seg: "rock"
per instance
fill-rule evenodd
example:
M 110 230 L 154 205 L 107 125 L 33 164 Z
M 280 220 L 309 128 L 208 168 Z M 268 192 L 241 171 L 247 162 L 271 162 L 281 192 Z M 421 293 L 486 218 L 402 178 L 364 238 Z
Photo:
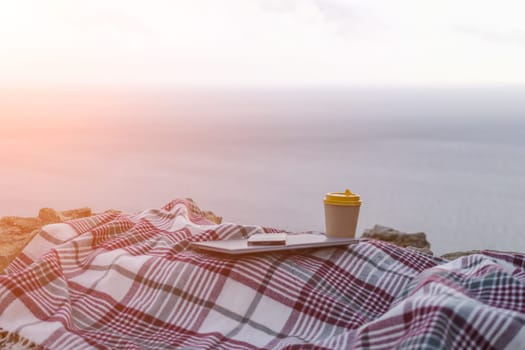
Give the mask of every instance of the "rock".
M 38 233 L 40 228 L 44 225 L 62 222 L 75 219 L 92 216 L 93 214 L 90 208 L 85 207 L 71 210 L 60 211 L 50 208 L 43 208 L 39 210 L 38 217 L 25 217 L 7 216 L 0 219 L 0 274 L 15 257 L 19 255 L 28 242 Z M 211 221 L 218 224 L 222 222 L 222 217 L 217 216 L 211 211 L 202 211 L 201 214 Z M 110 209 L 104 213 L 121 213 L 121 211 Z
M 59 212 L 51 208 L 41 208 L 37 217 L 25 217 L 7 216 L 0 219 L 0 271 L 4 270 L 7 266 L 22 250 L 43 225 L 54 223 L 58 223 L 69 220 L 92 216 L 91 208 L 81 208 Z
M 23 235 L 19 235 L 14 237 L 8 235 L 4 235 L 4 231 L 0 240 L 0 274 L 9 264 L 22 250 L 32 237 L 31 233 Z
M 4 246 L 13 244 L 18 241 L 23 240 L 27 237 L 28 234 L 22 231 L 20 228 L 16 227 L 7 227 L 3 226 L 5 227 L 0 227 L 0 245 Z
M 365 230 L 361 236 L 363 238 L 369 238 L 389 242 L 404 248 L 410 247 L 426 254 L 434 255 L 430 249 L 430 244 L 426 238 L 426 234 L 422 232 L 412 233 L 405 233 L 386 226 L 376 225 L 373 228 Z
M 44 226 L 45 225 L 55 223 L 59 223 L 63 221 L 63 217 L 60 213 L 55 210 L 51 208 L 41 208 L 38 216 Z
M 78 218 L 88 217 L 93 215 L 92 212 L 91 208 L 85 207 L 84 208 L 80 208 L 71 210 L 61 211 L 60 213 L 63 218 L 67 220 L 80 219 Z
M 51 224 L 54 223 L 58 223 L 70 220 L 91 216 L 93 215 L 91 208 L 84 207 L 86 208 L 81 208 L 69 210 L 61 211 L 57 211 L 51 208 L 44 208 L 40 209 L 38 218 L 40 219 L 43 225 Z
M 39 218 L 29 217 L 25 217 L 7 216 L 0 219 L 0 230 L 6 228 L 17 228 L 24 233 L 28 233 L 40 227 L 43 224 Z

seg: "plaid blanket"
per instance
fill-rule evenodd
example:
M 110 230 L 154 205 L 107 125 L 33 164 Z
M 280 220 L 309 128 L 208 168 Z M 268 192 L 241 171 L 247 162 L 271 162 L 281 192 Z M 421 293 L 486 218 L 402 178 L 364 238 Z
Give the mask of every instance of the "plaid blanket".
M 135 215 L 106 213 L 65 223 L 45 226 L 0 278 L 0 328 L 25 338 L 44 348 L 59 349 L 151 349 L 174 348 L 207 349 L 327 349 L 372 348 L 376 349 L 477 348 L 487 349 L 522 348 L 525 341 L 525 255 L 490 252 L 447 261 L 377 241 L 363 241 L 349 246 L 234 257 L 193 251 L 187 247 L 191 241 L 241 238 L 256 233 L 273 231 L 267 228 L 226 223 L 213 225 L 193 203 L 185 200 L 175 200 L 161 209 L 144 211 Z

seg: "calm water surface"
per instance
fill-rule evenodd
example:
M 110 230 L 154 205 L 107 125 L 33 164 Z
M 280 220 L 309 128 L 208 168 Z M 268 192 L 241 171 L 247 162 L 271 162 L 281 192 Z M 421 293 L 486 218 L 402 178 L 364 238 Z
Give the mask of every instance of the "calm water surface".
M 392 91 L 375 90 L 200 92 L 163 91 L 104 93 L 91 91 L 50 93 L 34 92 L 2 92 L 0 143 L 2 171 L 0 175 L 0 215 L 36 215 L 39 208 L 48 206 L 60 209 L 89 206 L 96 211 L 114 208 L 132 212 L 151 207 L 159 207 L 175 197 L 192 197 L 203 208 L 213 210 L 227 221 L 260 224 L 296 230 L 323 230 L 322 198 L 325 192 L 350 189 L 362 195 L 363 203 L 358 232 L 377 223 L 412 232 L 425 231 L 435 252 L 482 248 L 525 251 L 525 240 L 521 238 L 525 220 L 525 109 L 520 90 L 467 90 Z

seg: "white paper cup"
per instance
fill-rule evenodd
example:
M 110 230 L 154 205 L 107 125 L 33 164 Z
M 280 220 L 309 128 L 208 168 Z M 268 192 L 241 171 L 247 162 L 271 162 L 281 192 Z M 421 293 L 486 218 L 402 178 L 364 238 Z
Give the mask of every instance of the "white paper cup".
M 330 237 L 355 238 L 355 236 L 361 203 L 360 196 L 347 189 L 345 192 L 333 192 L 327 193 L 324 199 L 325 221 L 326 235 Z

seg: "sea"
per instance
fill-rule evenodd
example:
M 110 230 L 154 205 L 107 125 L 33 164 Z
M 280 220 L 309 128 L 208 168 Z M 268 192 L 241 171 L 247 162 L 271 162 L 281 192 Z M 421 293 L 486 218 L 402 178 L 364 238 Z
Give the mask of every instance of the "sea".
M 462 250 L 487 249 L 525 252 L 525 88 L 504 86 L 492 87 L 456 87 L 357 87 L 215 88 L 125 87 L 25 88 L 0 90 L 0 215 L 36 216 L 41 207 L 52 207 L 60 210 L 89 206 L 96 212 L 112 209 L 133 213 L 149 208 L 158 208 L 176 198 L 192 198 L 202 209 L 211 210 L 228 222 L 276 227 L 292 231 L 324 231 L 323 198 L 326 192 L 351 190 L 362 197 L 357 236 L 377 224 L 408 232 L 425 232 L 435 254 Z

